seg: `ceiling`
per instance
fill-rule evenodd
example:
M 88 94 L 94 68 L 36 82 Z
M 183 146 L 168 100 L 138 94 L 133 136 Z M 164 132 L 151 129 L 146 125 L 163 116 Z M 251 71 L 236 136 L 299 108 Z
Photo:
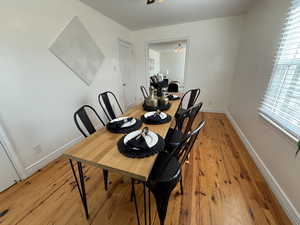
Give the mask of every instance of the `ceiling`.
M 162 3 L 155 3 L 151 5 L 146 5 L 146 0 L 80 0 L 84 3 L 97 10 L 106 16 L 125 26 L 131 30 L 136 30 L 160 26 L 176 24 L 206 19 L 239 15 L 245 13 L 253 0 L 166 0 Z
M 180 41 L 180 43 L 183 48 L 186 48 L 186 41 L 184 40 L 179 40 L 179 41 L 165 42 L 149 44 L 149 48 L 156 51 L 161 52 L 175 50 L 175 48 L 177 48 Z

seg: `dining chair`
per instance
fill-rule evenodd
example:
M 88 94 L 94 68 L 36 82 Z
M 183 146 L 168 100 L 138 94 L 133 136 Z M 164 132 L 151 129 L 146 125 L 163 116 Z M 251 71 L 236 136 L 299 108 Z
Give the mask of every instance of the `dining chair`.
M 179 148 L 172 153 L 175 155 L 179 160 L 180 158 L 181 167 L 183 166 L 183 162 L 184 164 L 188 159 L 191 152 L 199 134 L 198 132 L 198 134 L 190 137 L 190 139 L 186 139 L 184 138 L 181 143 Z M 200 129 L 199 132 L 205 125 L 205 121 L 201 121 L 197 129 L 199 128 Z M 182 176 L 180 182 L 181 194 L 183 194 L 183 187 Z M 187 136 L 188 135 L 184 136 L 187 137 Z M 180 149 L 180 151 L 177 150 Z
M 166 149 L 168 152 L 172 152 L 181 143 L 181 139 L 190 132 L 191 132 L 194 121 L 197 116 L 203 105 L 203 103 L 199 103 L 195 105 L 186 110 L 185 113 L 184 113 L 179 116 L 175 117 L 175 127 L 170 127 L 165 138 Z
M 89 116 L 93 114 L 97 119 L 100 123 L 101 125 L 105 126 L 105 124 L 99 115 L 94 108 L 88 105 L 84 105 L 75 112 L 73 117 L 74 119 L 75 124 L 78 129 L 82 134 L 85 137 L 87 137 L 91 135 L 96 132 L 96 129 L 91 120 Z M 108 170 L 103 169 L 103 175 L 104 179 L 105 189 L 107 192 L 108 186 Z M 83 128 L 80 124 L 80 121 L 86 130 L 85 132 Z M 89 115 L 87 114 L 90 113 Z
M 149 177 L 148 182 L 147 180 L 146 184 L 148 188 L 154 195 L 156 201 L 156 205 L 160 221 L 160 225 L 164 225 L 164 223 L 166 216 L 168 205 L 169 200 L 171 193 L 179 182 L 181 186 L 181 191 L 183 194 L 182 175 L 181 170 L 186 158 L 192 149 L 195 142 L 201 130 L 205 126 L 205 121 L 201 121 L 197 128 L 191 132 L 185 135 L 181 142 L 179 146 L 170 153 L 164 152 L 159 153 Z
M 109 91 L 105 91 L 107 92 L 100 93 L 98 96 L 98 100 L 100 105 L 106 116 L 109 121 L 114 119 L 117 118 L 115 110 L 117 107 L 122 115 L 123 113 L 123 111 L 118 100 L 113 92 Z
M 190 107 L 194 106 L 194 105 L 197 101 L 200 94 L 200 90 L 199 88 L 197 89 L 193 89 L 189 90 L 185 93 L 181 99 L 180 104 L 179 104 L 175 114 L 175 118 L 177 118 L 179 117 L 187 111 Z M 182 127 L 182 124 L 179 124 L 180 127 Z
M 168 92 L 179 92 L 179 82 L 173 81 L 168 85 Z
M 197 89 L 193 89 L 189 90 L 185 93 L 181 99 L 181 101 L 178 108 L 182 108 L 187 109 L 193 106 L 197 101 L 201 91 L 200 90 L 198 87 Z
M 144 98 L 145 100 L 149 95 L 145 87 L 146 86 L 141 85 L 140 88 L 141 91 Z

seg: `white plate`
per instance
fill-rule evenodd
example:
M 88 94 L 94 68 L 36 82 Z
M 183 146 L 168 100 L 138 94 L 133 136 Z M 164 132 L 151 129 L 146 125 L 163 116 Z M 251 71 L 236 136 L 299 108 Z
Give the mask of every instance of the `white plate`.
M 173 95 L 173 98 L 178 98 L 180 96 L 176 95 Z
M 147 118 L 155 114 L 157 112 L 154 111 L 152 112 L 148 112 L 144 114 L 144 117 Z M 161 119 L 163 120 L 167 118 L 167 114 L 163 112 L 161 112 L 160 115 Z
M 158 135 L 155 133 L 151 131 L 149 131 L 145 138 L 146 141 L 149 148 L 151 148 L 157 144 L 158 140 Z M 141 133 L 142 132 L 141 130 L 137 130 L 137 131 L 132 132 L 125 136 L 124 141 L 125 146 L 129 140 L 135 137 Z
M 121 128 L 125 128 L 133 126 L 136 122 L 136 119 L 133 118 L 131 121 L 124 123 L 121 127 Z M 127 118 L 130 118 L 128 117 L 121 117 L 114 119 L 109 122 L 112 123 L 118 121 L 123 120 Z

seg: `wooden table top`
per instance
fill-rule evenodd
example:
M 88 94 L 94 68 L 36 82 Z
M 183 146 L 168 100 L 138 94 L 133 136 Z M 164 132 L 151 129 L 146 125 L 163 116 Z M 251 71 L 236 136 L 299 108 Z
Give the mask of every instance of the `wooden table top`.
M 66 158 L 78 161 L 98 167 L 121 173 L 130 177 L 144 181 L 147 181 L 149 175 L 156 159 L 157 155 L 140 159 L 129 158 L 118 152 L 117 145 L 117 141 L 125 134 L 116 134 L 109 132 L 106 128 L 102 128 L 93 134 L 72 147 L 63 154 Z M 160 125 L 153 125 L 143 124 L 142 127 L 147 126 L 152 131 L 164 137 L 165 137 L 170 126 L 171 122 Z M 123 115 L 138 118 L 145 113 L 141 103 L 138 105 L 133 107 L 126 113 Z M 169 110 L 164 111 L 173 117 L 175 114 L 180 101 L 171 101 L 171 106 Z

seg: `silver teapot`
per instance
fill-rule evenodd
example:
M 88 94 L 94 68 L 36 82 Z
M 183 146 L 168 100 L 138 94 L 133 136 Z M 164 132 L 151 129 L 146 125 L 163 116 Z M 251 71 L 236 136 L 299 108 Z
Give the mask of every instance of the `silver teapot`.
M 157 107 L 158 105 L 158 100 L 156 90 L 153 86 L 150 86 L 149 91 L 149 95 L 145 100 L 145 104 L 150 107 Z
M 159 106 L 165 106 L 169 104 L 168 91 L 168 89 L 166 88 L 162 88 L 161 91 L 161 95 L 158 99 L 158 102 Z

